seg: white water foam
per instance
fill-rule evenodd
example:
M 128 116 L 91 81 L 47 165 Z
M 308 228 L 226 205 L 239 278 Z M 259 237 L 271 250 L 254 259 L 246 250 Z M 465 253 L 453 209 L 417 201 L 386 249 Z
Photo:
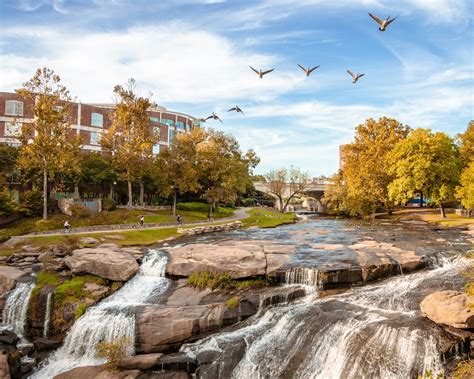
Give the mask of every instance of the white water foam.
M 24 341 L 24 332 L 29 300 L 32 290 L 36 284 L 32 283 L 18 283 L 15 288 L 9 294 L 6 301 L 2 316 L 2 327 L 10 330 L 14 332 Z
M 155 251 L 151 251 L 144 259 L 138 274 L 113 295 L 87 310 L 85 314 L 76 321 L 67 334 L 63 346 L 50 356 L 40 369 L 29 378 L 41 379 L 51 378 L 60 373 L 81 366 L 101 364 L 105 361 L 96 357 L 96 347 L 99 342 L 106 342 L 123 341 L 126 345 L 126 355 L 134 355 L 135 331 L 135 317 L 131 309 L 137 305 L 145 304 L 150 297 L 164 292 L 169 284 L 169 280 L 164 277 L 167 260 L 166 256 Z

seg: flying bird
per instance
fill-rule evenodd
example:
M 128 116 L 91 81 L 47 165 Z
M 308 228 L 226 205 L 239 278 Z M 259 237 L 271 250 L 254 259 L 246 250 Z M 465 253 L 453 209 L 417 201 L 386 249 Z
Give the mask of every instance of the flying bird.
M 387 17 L 387 19 L 383 20 L 376 16 L 370 13 L 368 13 L 370 17 L 374 20 L 380 25 L 379 30 L 380 31 L 385 31 L 388 26 L 396 19 L 398 18 L 398 16 L 394 18 L 390 19 L 390 16 Z
M 237 105 L 232 108 L 228 110 L 228 112 L 235 111 L 239 113 L 245 114 L 244 113 L 241 108 Z
M 258 70 L 254 69 L 252 66 L 248 66 L 260 77 L 258 78 L 263 78 L 263 76 L 273 71 L 275 69 L 272 69 L 265 71 L 260 70 L 262 69 Z
M 222 124 L 222 121 L 213 111 L 212 115 L 211 115 L 204 119 L 204 121 L 207 121 L 209 119 L 219 120 Z
M 306 74 L 306 76 L 309 76 L 313 71 L 319 67 L 320 67 L 319 65 L 312 68 L 308 67 L 308 68 L 303 67 L 302 65 L 298 64 L 298 65 Z
M 359 79 L 366 74 L 359 74 L 361 73 L 356 74 L 356 75 L 349 70 L 347 70 L 347 71 L 352 78 L 352 82 L 355 84 L 358 80 Z

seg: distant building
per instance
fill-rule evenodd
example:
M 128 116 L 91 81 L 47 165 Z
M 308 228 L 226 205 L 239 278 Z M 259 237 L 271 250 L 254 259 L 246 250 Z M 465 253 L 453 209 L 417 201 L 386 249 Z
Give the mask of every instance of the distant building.
M 71 128 L 82 137 L 82 150 L 89 151 L 101 151 L 100 137 L 103 132 L 111 126 L 114 104 L 89 104 L 78 102 L 71 102 L 70 120 Z M 22 132 L 22 124 L 34 122 L 34 116 L 31 104 L 25 104 L 24 100 L 16 93 L 0 92 L 0 142 L 18 146 L 20 142 L 18 138 Z M 187 133 L 199 123 L 194 117 L 182 113 L 168 110 L 160 106 L 156 106 L 148 111 L 151 127 L 160 129 L 160 142 L 153 147 L 153 153 L 158 154 L 160 150 L 165 149 L 171 144 L 178 133 Z

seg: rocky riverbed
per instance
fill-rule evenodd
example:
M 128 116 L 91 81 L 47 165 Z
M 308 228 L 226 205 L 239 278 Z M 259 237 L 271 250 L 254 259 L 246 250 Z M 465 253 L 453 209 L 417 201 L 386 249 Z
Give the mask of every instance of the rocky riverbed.
M 436 228 L 424 223 L 383 222 L 369 223 L 346 220 L 316 219 L 274 229 L 239 230 L 229 226 L 219 232 L 193 230 L 186 243 L 170 242 L 151 250 L 124 248 L 91 240 L 82 249 L 35 251 L 29 247 L 5 260 L 0 269 L 0 285 L 3 295 L 3 326 L 22 337 L 30 348 L 24 348 L 12 335 L 3 349 L 16 358 L 16 365 L 7 365 L 15 378 L 25 375 L 43 360 L 48 350 L 61 346 L 35 370 L 34 378 L 54 377 L 77 378 L 89 375 L 111 377 L 183 377 L 193 374 L 203 378 L 226 377 L 244 378 L 251 377 L 410 377 L 425 370 L 444 370 L 447 362 L 470 351 L 471 330 L 474 319 L 468 305 L 472 300 L 462 293 L 465 278 L 459 273 L 469 264 L 463 256 L 471 249 L 472 235 L 456 230 Z M 132 356 L 119 362 L 119 373 L 109 374 L 96 354 L 96 343 L 127 339 L 126 353 Z M 410 357 L 399 349 L 416 352 L 417 358 L 409 360 L 405 368 L 397 367 Z M 26 306 L 11 308 L 14 291 Z M 24 329 L 6 319 L 23 317 Z M 273 354 L 278 357 L 278 367 L 272 365 Z M 369 351 L 377 357 L 367 362 Z

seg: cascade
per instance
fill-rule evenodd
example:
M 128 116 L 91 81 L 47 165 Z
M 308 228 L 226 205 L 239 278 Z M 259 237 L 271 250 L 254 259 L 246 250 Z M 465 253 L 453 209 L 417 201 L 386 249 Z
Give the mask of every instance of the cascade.
M 15 288 L 15 289 L 10 292 L 7 298 L 3 312 L 3 318 L 2 327 L 12 330 L 23 339 L 25 325 L 29 300 L 32 290 L 35 286 L 34 283 L 18 283 Z
M 51 292 L 47 294 L 46 309 L 44 324 L 43 333 L 43 337 L 47 338 L 49 334 L 49 329 L 51 317 L 51 313 L 52 297 L 52 292 Z

